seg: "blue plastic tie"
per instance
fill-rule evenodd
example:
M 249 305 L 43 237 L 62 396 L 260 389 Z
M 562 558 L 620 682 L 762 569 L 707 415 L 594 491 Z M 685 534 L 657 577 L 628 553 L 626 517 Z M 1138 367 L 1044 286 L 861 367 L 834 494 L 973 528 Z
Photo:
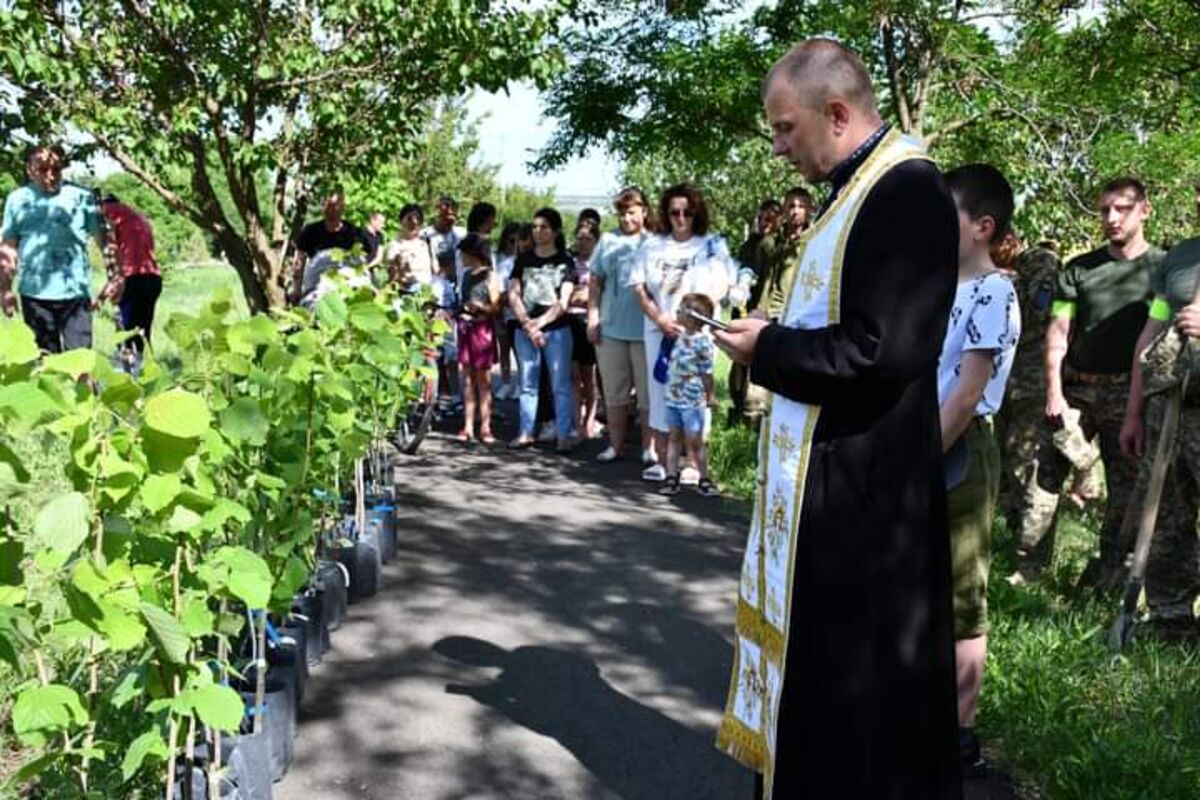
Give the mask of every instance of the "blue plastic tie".
M 375 505 L 372 510 L 376 511 L 387 512 L 391 512 L 395 510 L 395 506 L 388 504 Z

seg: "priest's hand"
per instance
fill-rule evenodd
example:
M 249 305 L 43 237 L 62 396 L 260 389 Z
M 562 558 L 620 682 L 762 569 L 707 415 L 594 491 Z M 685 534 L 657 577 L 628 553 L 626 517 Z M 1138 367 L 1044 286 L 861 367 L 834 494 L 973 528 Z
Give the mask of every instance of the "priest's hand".
M 747 366 L 752 362 L 758 338 L 763 328 L 770 324 L 768 320 L 750 317 L 731 321 L 728 330 L 723 331 L 719 330 L 714 331 L 714 339 L 717 345 L 734 361 Z
M 1176 315 L 1175 322 L 1177 327 L 1183 334 L 1193 339 L 1200 338 L 1200 303 L 1194 302 L 1182 308 Z

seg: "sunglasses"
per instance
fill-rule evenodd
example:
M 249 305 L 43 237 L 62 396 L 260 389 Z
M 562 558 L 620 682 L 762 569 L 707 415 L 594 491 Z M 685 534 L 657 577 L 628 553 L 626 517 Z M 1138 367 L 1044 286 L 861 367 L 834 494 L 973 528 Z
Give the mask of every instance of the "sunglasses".
M 689 208 L 685 209 L 670 209 L 668 213 L 671 218 L 692 218 L 695 214 L 694 210 Z

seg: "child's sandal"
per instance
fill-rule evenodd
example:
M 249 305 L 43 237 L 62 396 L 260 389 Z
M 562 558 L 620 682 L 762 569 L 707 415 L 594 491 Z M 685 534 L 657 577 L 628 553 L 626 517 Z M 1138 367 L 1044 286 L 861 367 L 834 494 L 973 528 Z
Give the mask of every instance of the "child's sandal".
M 659 493 L 665 495 L 676 495 L 680 490 L 680 483 L 681 479 L 679 473 L 675 473 L 667 476 L 663 484 L 659 489 Z
M 711 479 L 706 476 L 699 480 L 696 486 L 697 493 L 706 497 L 715 497 L 719 496 L 719 489 Z

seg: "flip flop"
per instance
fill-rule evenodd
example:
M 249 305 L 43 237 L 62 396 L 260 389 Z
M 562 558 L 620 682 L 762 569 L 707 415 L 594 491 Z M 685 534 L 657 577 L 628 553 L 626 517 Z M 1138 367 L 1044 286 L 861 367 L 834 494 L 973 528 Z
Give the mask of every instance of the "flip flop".
M 472 442 L 474 437 L 471 434 L 471 433 L 464 429 L 459 432 L 455 437 L 457 441 L 461 442 L 466 443 Z

